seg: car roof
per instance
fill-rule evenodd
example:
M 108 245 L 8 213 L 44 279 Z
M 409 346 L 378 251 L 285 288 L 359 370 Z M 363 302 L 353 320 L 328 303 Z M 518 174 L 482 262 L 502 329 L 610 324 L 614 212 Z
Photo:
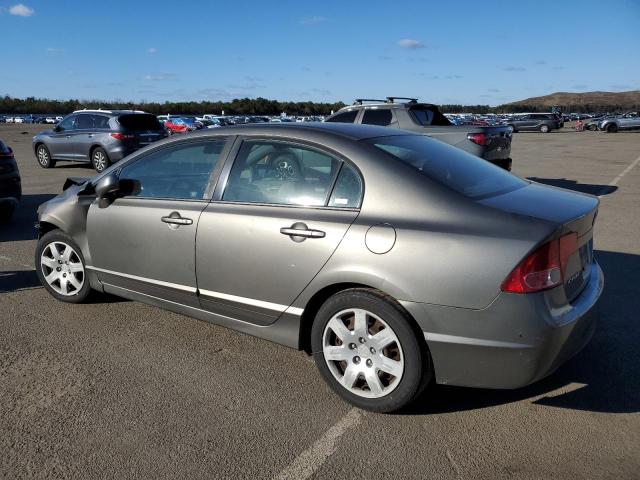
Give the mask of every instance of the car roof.
M 228 126 L 190 134 L 194 136 L 203 136 L 227 134 L 232 135 L 265 135 L 303 137 L 308 135 L 315 136 L 331 135 L 356 140 L 388 136 L 409 135 L 418 135 L 414 132 L 371 125 L 362 125 L 346 123 L 311 123 L 302 123 L 286 122 L 284 123 L 259 123 Z

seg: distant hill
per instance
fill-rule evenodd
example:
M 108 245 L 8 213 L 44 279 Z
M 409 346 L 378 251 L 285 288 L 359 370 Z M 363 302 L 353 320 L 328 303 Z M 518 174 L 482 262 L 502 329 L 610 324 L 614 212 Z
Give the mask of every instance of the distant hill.
M 523 100 L 502 105 L 497 108 L 498 110 L 511 111 L 525 111 L 548 110 L 553 106 L 557 105 L 563 107 L 567 111 L 577 112 L 588 111 L 619 111 L 640 110 L 640 90 L 620 92 L 611 92 L 599 91 L 579 93 L 557 92 L 544 96 L 530 98 Z

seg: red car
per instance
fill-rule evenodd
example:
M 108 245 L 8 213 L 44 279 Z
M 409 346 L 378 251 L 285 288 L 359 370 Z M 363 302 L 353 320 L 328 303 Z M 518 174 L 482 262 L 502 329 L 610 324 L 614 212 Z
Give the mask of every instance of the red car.
M 168 130 L 169 134 L 180 133 L 187 133 L 190 129 L 186 122 L 182 119 L 178 117 L 173 117 L 167 119 L 164 124 L 165 128 Z

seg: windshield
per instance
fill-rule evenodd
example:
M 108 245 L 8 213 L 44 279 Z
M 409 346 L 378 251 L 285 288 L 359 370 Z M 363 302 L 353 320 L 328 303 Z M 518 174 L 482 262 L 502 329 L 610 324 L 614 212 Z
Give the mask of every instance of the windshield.
M 470 198 L 477 199 L 487 197 L 519 188 L 528 184 L 526 182 L 502 169 L 491 164 L 485 160 L 443 143 L 420 135 L 400 135 L 367 139 L 363 142 L 368 143 L 399 160 L 415 168 L 418 172 L 447 187 Z

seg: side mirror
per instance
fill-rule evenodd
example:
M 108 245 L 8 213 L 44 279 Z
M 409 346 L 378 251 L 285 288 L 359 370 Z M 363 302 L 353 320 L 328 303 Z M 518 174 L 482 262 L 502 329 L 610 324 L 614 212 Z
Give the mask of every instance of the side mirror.
M 95 191 L 99 201 L 99 208 L 105 208 L 111 204 L 115 196 L 120 190 L 120 183 L 118 177 L 115 173 L 112 173 L 99 180 L 95 187 Z

